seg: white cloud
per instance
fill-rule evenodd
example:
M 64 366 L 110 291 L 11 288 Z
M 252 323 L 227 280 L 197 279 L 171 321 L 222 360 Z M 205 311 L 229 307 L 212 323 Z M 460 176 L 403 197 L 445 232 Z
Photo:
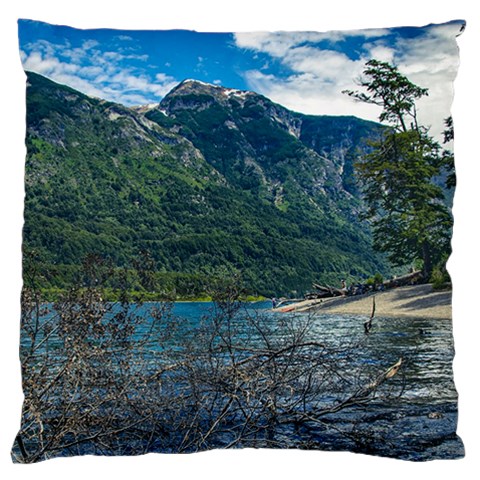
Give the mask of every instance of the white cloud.
M 367 46 L 368 51 L 369 50 L 371 58 L 374 58 L 381 61 L 391 63 L 394 61 L 395 55 L 395 49 L 392 48 L 380 43 L 374 44 Z
M 354 79 L 359 77 L 365 64 L 365 59 L 352 60 L 344 53 L 332 50 L 321 49 L 311 45 L 304 45 L 306 36 L 302 34 L 288 34 L 284 37 L 277 33 L 271 37 L 267 34 L 262 34 L 261 38 L 256 36 L 246 38 L 253 45 L 254 37 L 258 48 L 265 48 L 271 56 L 276 57 L 294 73 L 286 77 L 281 77 L 265 73 L 259 70 L 252 70 L 245 73 L 245 78 L 250 88 L 293 110 L 310 114 L 343 115 L 355 115 L 365 118 L 376 119 L 380 111 L 377 107 L 353 102 L 341 92 L 345 89 L 355 88 Z M 288 45 L 289 41 L 293 41 L 293 45 Z M 315 35 L 307 35 L 311 39 Z M 248 43 L 243 41 L 244 46 Z
M 56 58 L 52 57 L 44 57 L 40 52 L 34 52 L 29 55 L 25 54 L 23 64 L 25 69 L 37 72 L 38 73 L 46 75 L 57 75 L 65 73 L 74 73 L 78 71 L 80 67 L 78 65 L 62 62 Z
M 345 95 L 341 94 L 341 89 L 352 87 L 352 84 L 345 82 L 327 81 L 310 73 L 305 73 L 292 76 L 279 82 L 277 77 L 256 70 L 252 70 L 245 73 L 245 78 L 252 89 L 263 94 L 274 101 L 294 111 L 310 114 L 335 115 L 352 115 L 369 119 L 377 119 L 380 112 L 379 107 L 353 102 Z
M 72 48 L 67 41 L 62 45 L 41 40 L 33 44 L 25 45 L 25 51 L 21 50 L 21 57 L 24 68 L 46 76 L 59 83 L 66 84 L 88 95 L 128 105 L 152 103 L 159 100 L 178 83 L 176 79 L 164 73 L 158 73 L 152 78 L 143 70 L 131 66 L 125 67 L 123 61 L 130 60 L 146 61 L 149 57 L 145 55 L 127 54 L 121 51 L 102 51 L 98 42 L 92 40 L 84 42 L 81 47 Z
M 418 102 L 418 113 L 420 122 L 431 127 L 431 133 L 439 139 L 444 128 L 442 121 L 450 114 L 450 109 L 453 98 L 453 82 L 456 76 L 459 61 L 457 44 L 453 39 L 458 31 L 458 25 L 435 26 L 429 29 L 426 35 L 413 41 L 402 40 L 398 45 L 401 53 L 397 57 L 398 68 L 413 82 L 429 89 L 429 95 Z
M 440 141 L 443 128 L 443 119 L 449 115 L 452 98 L 452 84 L 457 70 L 458 54 L 454 38 L 459 28 L 458 23 L 428 27 L 423 34 L 412 38 L 400 37 L 393 43 L 384 37 L 388 30 L 369 30 L 325 33 L 303 32 L 264 32 L 235 34 L 235 40 L 238 47 L 269 55 L 292 72 L 287 75 L 277 76 L 262 70 L 252 70 L 245 72 L 245 78 L 250 88 L 293 110 L 313 114 L 345 115 L 350 114 L 376 121 L 381 110 L 377 107 L 356 102 L 340 92 L 345 89 L 358 89 L 355 80 L 359 78 L 368 59 L 374 58 L 396 64 L 401 72 L 406 75 L 415 83 L 429 89 L 429 96 L 419 101 L 419 118 L 422 124 L 432 127 L 431 131 Z M 363 51 L 356 60 L 341 51 L 343 41 L 350 36 L 364 37 Z M 327 39 L 336 49 L 320 48 L 317 43 Z
M 276 32 L 242 32 L 234 34 L 235 43 L 239 47 L 266 53 L 276 57 L 283 57 L 291 48 L 309 43 L 318 43 L 322 41 L 336 42 L 340 42 L 350 37 L 361 36 L 365 38 L 378 37 L 386 34 L 389 30 L 381 29 L 367 29 L 365 30 L 354 30 L 319 32 L 288 32 L 284 31 Z

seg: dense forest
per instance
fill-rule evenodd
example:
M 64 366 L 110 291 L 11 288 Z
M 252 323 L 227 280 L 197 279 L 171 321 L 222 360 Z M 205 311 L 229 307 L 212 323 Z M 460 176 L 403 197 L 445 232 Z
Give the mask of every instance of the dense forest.
M 359 220 L 361 200 L 352 168 L 360 153 L 368 151 L 367 140 L 379 136 L 380 125 L 350 117 L 307 116 L 292 112 L 257 94 L 230 90 L 193 81 L 182 82 L 154 108 L 131 108 L 92 98 L 33 73 L 28 73 L 27 106 L 27 144 L 24 246 L 26 252 L 32 252 L 42 274 L 42 288 L 52 291 L 65 288 L 78 281 L 81 264 L 87 255 L 97 254 L 111 265 L 112 270 L 123 270 L 130 274 L 132 289 L 145 290 L 135 272 L 137 263 L 147 255 L 155 280 L 155 290 L 172 293 L 182 298 L 204 296 L 212 279 L 224 275 L 239 275 L 250 295 L 301 295 L 316 281 L 338 283 L 340 279 L 357 280 L 388 269 L 385 260 L 372 250 L 370 233 L 365 222 Z M 117 275 L 112 275 L 104 281 L 114 290 Z

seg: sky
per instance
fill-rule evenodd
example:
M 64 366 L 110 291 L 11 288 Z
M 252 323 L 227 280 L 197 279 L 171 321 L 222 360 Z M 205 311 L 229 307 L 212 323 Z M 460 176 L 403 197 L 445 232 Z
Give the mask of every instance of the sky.
M 378 120 L 380 107 L 357 102 L 341 92 L 346 89 L 358 89 L 357 83 L 367 60 L 374 58 L 397 65 L 400 71 L 416 84 L 429 89 L 429 95 L 418 102 L 419 121 L 431 129 L 431 133 L 439 139 L 444 128 L 443 121 L 449 115 L 453 94 L 453 84 L 458 66 L 458 48 L 455 40 L 463 24 L 460 20 L 430 26 L 322 32 L 278 32 L 202 33 L 185 30 L 160 30 L 154 31 L 99 29 L 84 30 L 27 20 L 19 20 L 20 55 L 24 68 L 76 89 L 86 94 L 131 106 L 157 103 L 182 80 L 191 78 L 230 88 L 255 91 L 294 111 L 319 115 L 353 115 L 370 120 Z

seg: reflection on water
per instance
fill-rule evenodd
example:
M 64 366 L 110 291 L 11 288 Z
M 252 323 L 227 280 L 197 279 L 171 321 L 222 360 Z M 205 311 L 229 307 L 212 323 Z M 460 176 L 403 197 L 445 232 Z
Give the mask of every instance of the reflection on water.
M 273 427 L 275 439 L 281 447 L 355 451 L 414 460 L 462 457 L 463 444 L 456 434 L 457 410 L 457 395 L 453 381 L 452 364 L 454 354 L 451 321 L 438 319 L 374 317 L 371 334 L 365 335 L 363 323 L 367 317 L 344 315 L 279 314 L 271 311 L 269 302 L 259 302 L 245 305 L 232 319 L 231 331 L 236 350 L 236 360 L 240 363 L 262 345 L 264 340 L 248 318 L 261 318 L 263 331 L 277 350 L 282 348 L 282 342 L 291 342 L 294 332 L 308 325 L 307 334 L 303 341 L 326 347 L 310 351 L 304 349 L 296 358 L 302 369 L 307 358 L 315 363 L 322 354 L 322 368 L 332 368 L 335 378 L 327 371 L 325 386 L 302 404 L 306 411 L 317 412 L 349 398 L 353 391 L 363 388 L 402 358 L 402 365 L 398 374 L 383 385 L 368 404 L 359 402 L 344 409 L 323 415 L 318 422 L 289 423 L 280 421 Z M 153 322 L 153 311 L 162 304 L 127 305 L 141 320 L 130 338 L 150 338 L 131 351 L 134 355 L 133 368 L 138 368 L 138 373 L 155 375 L 161 362 L 184 361 L 182 355 L 194 353 L 190 359 L 197 375 L 202 373 L 204 359 L 223 366 L 225 351 L 215 345 L 211 356 L 202 356 L 202 325 L 221 315 L 214 303 L 179 302 L 172 307 L 173 323 Z M 41 347 L 36 354 L 41 355 L 48 348 L 52 362 L 60 364 L 65 353 L 62 341 L 57 334 L 56 313 L 50 310 L 42 320 L 50 324 L 48 338 L 39 337 Z M 172 381 L 167 402 L 179 394 L 179 382 L 182 377 L 169 369 L 163 381 Z M 296 394 L 296 378 L 289 381 L 287 394 L 279 388 L 278 406 L 289 395 L 290 403 Z M 229 446 L 228 433 L 221 432 L 214 446 Z M 114 317 L 116 306 L 111 305 L 111 310 L 100 320 L 107 323 Z M 233 416 L 226 425 L 226 432 L 238 427 Z M 22 334 L 22 348 L 28 352 L 30 338 Z M 160 442 L 154 451 L 171 451 Z M 259 394 L 259 406 L 269 403 Z M 299 374 L 298 381 L 306 380 Z M 259 443 L 245 446 L 263 446 Z M 175 327 L 165 335 L 170 326 Z
M 457 396 L 453 381 L 452 363 L 454 354 L 451 321 L 439 319 L 405 318 L 380 318 L 374 318 L 373 327 L 364 351 L 365 359 L 371 362 L 378 361 L 379 364 L 392 363 L 401 357 L 404 359 L 403 374 L 408 380 L 406 389 L 402 396 L 403 401 L 411 401 L 429 403 L 456 401 Z M 343 338 L 359 337 L 363 336 L 363 318 L 348 316 L 320 316 L 316 322 L 320 330 L 333 341 L 341 342 Z
M 423 460 L 437 458 L 457 458 L 464 455 L 463 444 L 456 434 L 457 414 L 457 394 L 453 379 L 452 363 L 454 356 L 454 348 L 451 321 L 442 319 L 374 317 L 372 332 L 366 337 L 363 324 L 367 317 L 348 315 L 330 315 L 320 314 L 313 317 L 312 338 L 333 346 L 356 345 L 356 355 L 351 366 L 373 372 L 381 372 L 400 358 L 404 360 L 396 382 L 404 382 L 401 396 L 393 400 L 380 398 L 365 407 L 356 407 L 325 418 L 321 427 L 317 429 L 312 446 L 334 450 L 372 451 L 377 454 L 415 460 Z M 180 303 L 175 305 L 174 312 L 193 327 L 213 306 L 207 303 Z M 269 303 L 258 303 L 246 307 L 252 311 L 259 310 L 273 322 L 294 322 L 300 320 L 308 314 L 296 314 L 288 315 L 271 312 Z M 350 438 L 345 432 L 351 432 Z
M 453 380 L 452 363 L 454 356 L 454 346 L 451 321 L 446 319 L 404 318 L 392 318 L 376 317 L 373 322 L 373 327 L 366 342 L 363 323 L 367 317 L 351 315 L 321 315 L 315 315 L 313 322 L 312 335 L 330 345 L 361 344 L 358 361 L 366 364 L 383 366 L 394 364 L 401 356 L 404 361 L 402 368 L 404 376 L 408 378 L 408 388 L 402 396 L 403 400 L 427 403 L 456 402 L 457 396 Z M 194 327 L 204 315 L 208 315 L 213 307 L 211 303 L 205 302 L 175 303 L 174 314 L 185 320 L 185 328 Z M 268 302 L 258 302 L 247 305 L 247 309 L 260 312 L 270 317 L 272 322 L 287 321 L 289 314 L 271 313 Z M 292 322 L 309 314 L 292 314 L 290 318 Z

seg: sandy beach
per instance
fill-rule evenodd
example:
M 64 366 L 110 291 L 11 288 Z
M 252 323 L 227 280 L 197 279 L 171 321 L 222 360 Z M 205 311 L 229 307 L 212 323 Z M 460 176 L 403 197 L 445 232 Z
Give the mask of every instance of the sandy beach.
M 375 296 L 376 310 L 375 316 L 404 317 L 414 317 L 452 319 L 451 302 L 452 291 L 434 291 L 431 285 L 426 285 L 420 285 L 401 287 L 382 292 L 377 292 L 357 297 L 341 297 L 326 299 L 322 302 L 313 306 L 309 311 L 320 313 L 329 313 L 370 315 L 372 308 L 372 297 Z

